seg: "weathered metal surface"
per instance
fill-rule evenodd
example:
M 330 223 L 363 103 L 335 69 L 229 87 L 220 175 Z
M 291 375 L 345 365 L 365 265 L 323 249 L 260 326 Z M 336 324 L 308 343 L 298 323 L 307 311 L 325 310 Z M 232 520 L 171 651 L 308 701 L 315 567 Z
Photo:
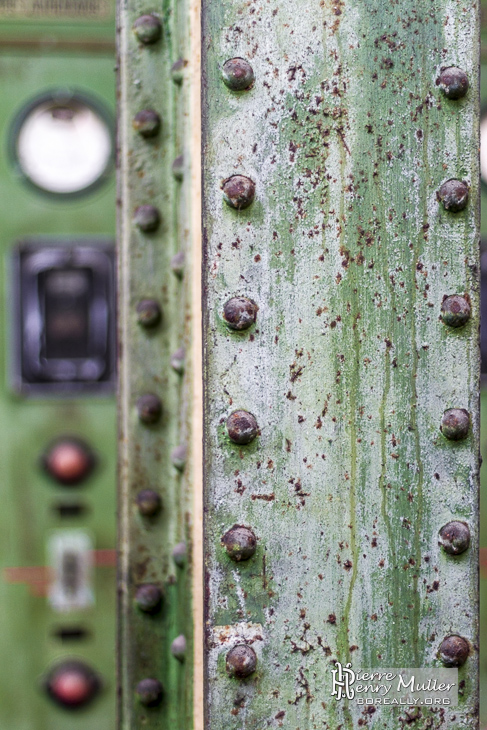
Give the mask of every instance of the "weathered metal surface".
M 203 198 L 205 315 L 205 400 L 206 719 L 208 728 L 400 727 L 475 727 L 477 722 L 478 376 L 479 272 L 478 249 L 478 5 L 447 0 L 416 4 L 408 2 L 304 0 L 300 3 L 229 0 L 218 3 L 205 1 L 203 8 Z M 467 640 L 469 655 L 459 670 L 461 689 L 458 708 L 421 708 L 415 716 L 388 707 L 370 714 L 330 697 L 330 670 L 335 661 L 352 662 L 353 667 L 436 667 L 444 639 L 455 634 Z M 235 563 L 220 540 L 235 525 L 250 528 L 258 539 L 255 555 Z M 453 520 L 468 523 L 471 546 L 459 555 L 450 555 L 439 546 L 439 530 Z M 225 421 L 236 410 L 246 410 L 257 419 L 258 436 L 242 446 L 230 440 Z M 251 646 L 257 655 L 257 669 L 246 679 L 228 676 L 227 652 L 237 645 Z M 248 330 L 229 329 L 225 304 L 243 296 L 257 305 L 256 321 Z M 221 73 L 227 60 L 242 58 L 251 65 L 255 80 L 246 91 L 231 90 Z M 471 318 L 460 328 L 442 321 L 442 303 L 449 295 L 462 295 L 471 306 Z M 470 86 L 464 98 L 448 98 L 437 81 L 444 67 L 462 68 Z M 468 433 L 449 432 L 443 413 L 452 408 L 469 412 Z M 255 200 L 248 202 L 249 189 L 224 190 L 236 174 L 255 183 Z M 463 209 L 458 190 L 438 192 L 449 179 L 467 183 L 468 201 Z
M 189 287 L 184 258 L 189 259 L 188 193 L 190 182 L 188 155 L 186 151 L 188 90 L 184 61 L 180 80 L 176 85 L 170 73 L 175 60 L 187 54 L 186 3 L 168 1 L 152 7 L 130 0 L 119 5 L 119 141 L 120 147 L 119 204 L 120 418 L 120 512 L 119 636 L 120 728 L 134 730 L 168 727 L 189 728 L 192 721 L 192 663 L 173 650 L 174 641 L 184 635 L 188 651 L 192 652 L 190 550 L 180 559 L 181 550 L 173 557 L 173 549 L 182 543 L 191 544 L 191 506 L 189 484 L 192 467 L 188 449 L 191 355 L 181 356 L 181 348 L 190 353 Z M 176 464 L 172 457 L 174 450 L 188 454 L 185 460 Z M 179 256 L 178 276 L 170 265 L 175 256 Z M 180 156 L 178 175 L 174 176 L 173 161 Z

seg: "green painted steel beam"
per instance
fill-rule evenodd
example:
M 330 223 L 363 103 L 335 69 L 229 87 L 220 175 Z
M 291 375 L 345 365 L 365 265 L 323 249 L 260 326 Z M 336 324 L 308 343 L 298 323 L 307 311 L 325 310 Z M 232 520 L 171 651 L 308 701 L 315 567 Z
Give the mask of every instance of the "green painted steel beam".
M 205 410 L 206 728 L 353 728 L 365 724 L 376 727 L 477 727 L 477 594 L 479 431 L 479 266 L 478 113 L 479 12 L 477 3 L 440 0 L 418 4 L 372 0 L 362 2 L 228 0 L 203 3 L 203 170 Z M 380 707 L 374 714 L 330 697 L 330 671 L 337 660 L 357 668 L 443 667 L 438 654 L 445 637 L 461 636 L 469 655 L 458 669 L 461 688 L 458 708 L 422 708 L 416 713 Z M 452 520 L 468 524 L 471 546 L 461 555 L 449 555 L 439 544 L 440 529 Z M 457 65 L 468 75 L 469 91 L 460 99 L 447 98 L 438 81 L 443 68 Z M 449 295 L 460 295 L 471 316 L 463 326 L 441 311 Z M 459 190 L 445 201 L 443 184 L 451 179 L 467 183 L 468 203 L 460 211 Z M 228 675 L 243 668 L 230 652 L 238 644 L 256 670 L 244 679 Z M 459 409 L 468 433 L 452 432 L 442 420 L 449 409 Z M 256 536 L 256 553 L 241 561 L 235 540 L 252 552 L 252 533 Z M 256 420 L 242 414 L 236 425 L 227 420 L 236 410 L 248 411 Z M 251 324 L 248 329 L 232 330 L 229 321 Z M 229 533 L 234 524 L 248 529 Z
M 119 224 L 120 420 L 120 558 L 119 607 L 120 727 L 129 730 L 192 726 L 192 636 L 189 545 L 191 524 L 187 443 L 191 415 L 187 407 L 190 378 L 184 351 L 189 347 L 188 288 L 184 257 L 189 258 L 188 212 L 189 160 L 186 152 L 188 87 L 186 66 L 187 40 L 185 3 L 165 1 L 161 7 L 130 0 L 119 5 L 119 136 L 120 152 L 119 199 L 120 207 Z

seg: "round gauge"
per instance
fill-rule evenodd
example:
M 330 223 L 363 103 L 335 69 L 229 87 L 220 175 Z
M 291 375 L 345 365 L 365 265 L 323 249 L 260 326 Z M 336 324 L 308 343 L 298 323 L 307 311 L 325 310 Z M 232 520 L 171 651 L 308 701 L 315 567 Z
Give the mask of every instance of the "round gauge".
M 89 189 L 104 177 L 111 163 L 113 146 L 111 132 L 106 114 L 90 101 L 80 95 L 53 92 L 33 102 L 18 115 L 14 127 L 14 152 L 17 165 L 24 176 L 37 187 L 49 193 L 60 195 L 72 195 Z

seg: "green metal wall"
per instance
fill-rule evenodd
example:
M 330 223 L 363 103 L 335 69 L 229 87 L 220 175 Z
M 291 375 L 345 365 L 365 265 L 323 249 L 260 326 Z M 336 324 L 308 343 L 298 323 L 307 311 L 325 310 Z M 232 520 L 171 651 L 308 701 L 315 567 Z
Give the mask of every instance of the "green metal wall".
M 116 542 L 115 494 L 116 484 L 116 416 L 114 395 L 101 397 L 21 397 L 13 393 L 9 377 L 13 315 L 13 283 L 9 266 L 13 245 L 26 238 L 34 240 L 39 236 L 59 240 L 77 237 L 114 239 L 115 219 L 115 190 L 113 169 L 109 180 L 94 193 L 69 201 L 49 198 L 29 187 L 14 172 L 7 155 L 8 133 L 14 116 L 24 104 L 47 89 L 74 87 L 100 99 L 114 114 L 115 92 L 114 69 L 114 8 L 102 22 L 53 17 L 0 17 L 0 281 L 0 308 L 2 319 L 0 330 L 0 429 L 2 434 L 0 452 L 0 726 L 12 730 L 63 730 L 92 727 L 101 730 L 112 730 L 115 723 L 115 617 L 116 585 L 113 561 Z M 51 610 L 43 590 L 24 580 L 16 581 L 10 569 L 22 567 L 42 568 L 32 575 L 40 576 L 47 560 L 46 547 L 49 535 L 56 530 L 83 529 L 92 536 L 95 548 L 95 605 L 87 610 L 65 613 Z M 41 683 L 45 672 L 58 660 L 76 657 L 84 660 L 101 674 L 105 685 L 93 705 L 76 712 L 59 708 L 46 696 Z M 79 436 L 95 449 L 98 466 L 86 484 L 75 490 L 55 485 L 40 469 L 39 459 L 49 442 L 65 434 Z M 54 511 L 55 504 L 74 500 L 87 508 L 82 516 L 66 518 Z M 55 635 L 61 628 L 82 627 L 88 634 L 83 640 L 62 641 Z

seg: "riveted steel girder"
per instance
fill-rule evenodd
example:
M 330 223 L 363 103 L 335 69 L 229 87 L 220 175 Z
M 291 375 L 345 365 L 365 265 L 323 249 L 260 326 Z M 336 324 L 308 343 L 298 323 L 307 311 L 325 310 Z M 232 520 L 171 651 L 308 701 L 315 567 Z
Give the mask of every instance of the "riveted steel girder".
M 479 424 L 478 6 L 475 2 L 386 0 L 203 1 L 203 174 L 205 401 L 206 726 L 209 730 L 275 727 L 299 729 L 373 727 L 477 727 L 477 528 Z M 336 661 L 358 668 L 441 667 L 439 648 L 450 635 L 464 638 L 469 654 L 459 669 L 459 707 L 369 710 L 331 697 L 330 671 Z M 456 520 L 470 532 L 470 545 L 459 555 L 440 547 L 442 528 Z M 450 80 L 444 74 L 450 66 L 462 70 Z
M 133 0 L 125 0 L 119 8 L 119 191 L 120 451 L 120 504 L 119 641 L 120 727 L 129 730 L 169 727 L 188 728 L 192 726 L 192 634 L 190 553 L 191 531 L 191 456 L 188 449 L 191 419 L 191 337 L 188 273 L 191 262 L 189 228 L 188 82 L 187 61 L 188 50 L 187 5 L 184 1 L 151 5 Z

